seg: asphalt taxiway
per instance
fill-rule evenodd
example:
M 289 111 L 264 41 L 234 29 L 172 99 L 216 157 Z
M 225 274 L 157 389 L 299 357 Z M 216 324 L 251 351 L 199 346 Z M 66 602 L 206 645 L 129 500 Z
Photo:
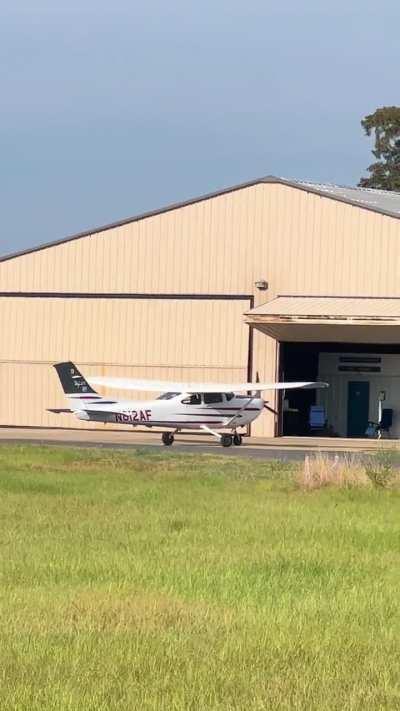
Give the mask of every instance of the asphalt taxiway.
M 194 434 L 177 436 L 172 447 L 165 447 L 161 442 L 160 433 L 110 429 L 50 429 L 21 427 L 0 427 L 0 444 L 26 444 L 123 449 L 147 449 L 151 451 L 157 451 L 193 454 L 210 454 L 224 456 L 235 456 L 269 460 L 274 459 L 290 461 L 301 461 L 304 457 L 318 453 L 324 453 L 330 456 L 357 455 L 371 454 L 379 449 L 400 448 L 399 440 L 354 440 L 335 438 L 301 437 L 259 438 L 244 438 L 242 445 L 225 448 L 208 436 Z

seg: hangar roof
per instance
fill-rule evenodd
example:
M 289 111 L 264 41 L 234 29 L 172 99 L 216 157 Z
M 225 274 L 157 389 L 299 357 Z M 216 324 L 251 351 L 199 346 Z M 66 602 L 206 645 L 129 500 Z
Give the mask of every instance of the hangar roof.
M 313 183 L 302 181 L 287 181 L 283 180 L 283 182 L 289 182 L 294 186 L 301 187 L 304 189 L 309 189 L 325 196 L 335 199 L 340 199 L 351 204 L 355 204 L 362 207 L 366 207 L 375 211 L 400 217 L 400 193 L 396 192 L 366 188 L 342 186 L 331 184 L 325 184 Z
M 239 184 L 184 201 L 168 205 L 153 211 L 143 213 L 118 221 L 90 229 L 53 241 L 0 257 L 0 262 L 88 236 L 144 219 L 159 215 L 177 209 L 233 192 L 261 184 L 279 184 L 298 189 L 381 214 L 398 219 L 400 218 L 400 193 L 395 192 L 354 187 L 350 187 L 327 184 L 322 184 L 289 179 L 270 175 Z

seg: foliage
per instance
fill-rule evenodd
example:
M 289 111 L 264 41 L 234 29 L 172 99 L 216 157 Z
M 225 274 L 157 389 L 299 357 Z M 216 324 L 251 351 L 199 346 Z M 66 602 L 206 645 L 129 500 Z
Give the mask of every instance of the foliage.
M 369 176 L 360 179 L 359 187 L 375 188 L 394 191 L 400 191 L 400 107 L 392 106 L 379 108 L 372 114 L 366 116 L 361 122 L 367 137 L 374 133 L 375 143 L 372 152 L 377 161 L 368 167 Z
M 365 469 L 366 474 L 373 485 L 378 488 L 388 487 L 398 475 L 399 453 L 395 450 L 385 449 L 377 452 L 368 462 Z
M 400 707 L 398 664 L 400 567 L 398 563 L 399 491 L 393 488 L 377 492 L 373 487 L 321 488 L 308 495 L 297 486 L 293 466 L 232 457 L 180 456 L 168 451 L 157 454 L 52 448 L 0 446 L 0 582 L 0 706 L 8 711 L 127 711 L 241 711 L 245 709 L 303 709 L 325 711 L 348 709 L 392 709 Z

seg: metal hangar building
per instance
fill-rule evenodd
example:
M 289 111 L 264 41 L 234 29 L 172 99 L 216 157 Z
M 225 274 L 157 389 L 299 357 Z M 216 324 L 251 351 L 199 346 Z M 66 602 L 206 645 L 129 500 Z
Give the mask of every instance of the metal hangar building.
M 46 427 L 93 427 L 70 416 L 48 413 L 48 408 L 66 407 L 52 363 L 72 359 L 85 374 L 201 381 L 239 381 L 259 377 L 262 381 L 324 379 L 332 385 L 327 392 L 293 391 L 286 399 L 271 394 L 270 405 L 278 414 L 266 411 L 252 426 L 254 436 L 307 435 L 309 412 L 317 397 L 325 410 L 330 433 L 342 436 L 363 436 L 367 420 L 376 420 L 379 397 L 393 412 L 392 437 L 400 436 L 400 193 L 292 181 L 269 176 L 1 258 L 0 262 L 0 425 Z

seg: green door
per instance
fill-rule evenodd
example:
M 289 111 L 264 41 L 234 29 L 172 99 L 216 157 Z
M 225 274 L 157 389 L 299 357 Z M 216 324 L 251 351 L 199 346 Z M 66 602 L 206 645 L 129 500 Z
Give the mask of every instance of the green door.
M 348 383 L 348 402 L 347 425 L 347 437 L 364 437 L 368 423 L 369 413 L 369 382 L 361 381 L 352 381 Z

